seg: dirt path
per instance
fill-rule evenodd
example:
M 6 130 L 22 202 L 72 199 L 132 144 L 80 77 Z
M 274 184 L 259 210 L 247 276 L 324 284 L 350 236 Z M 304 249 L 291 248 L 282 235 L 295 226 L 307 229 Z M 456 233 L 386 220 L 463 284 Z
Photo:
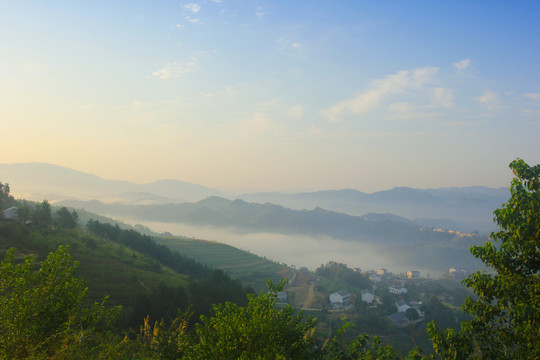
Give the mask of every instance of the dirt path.
M 315 299 L 314 285 L 310 285 L 308 289 L 308 292 L 306 297 L 304 300 L 302 309 L 305 310 L 318 310 L 320 309 L 315 309 L 313 305 L 314 305 Z

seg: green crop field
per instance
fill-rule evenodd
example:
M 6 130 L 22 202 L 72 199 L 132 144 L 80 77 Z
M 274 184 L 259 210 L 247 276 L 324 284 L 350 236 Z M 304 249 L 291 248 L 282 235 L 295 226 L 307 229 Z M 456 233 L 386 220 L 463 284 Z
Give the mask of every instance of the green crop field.
M 262 291 L 266 289 L 265 281 L 269 279 L 276 283 L 288 276 L 289 270 L 286 266 L 271 261 L 264 258 L 225 244 L 209 241 L 184 238 L 174 238 L 156 237 L 155 241 L 168 247 L 211 267 L 223 270 L 246 285 L 251 285 L 256 291 Z

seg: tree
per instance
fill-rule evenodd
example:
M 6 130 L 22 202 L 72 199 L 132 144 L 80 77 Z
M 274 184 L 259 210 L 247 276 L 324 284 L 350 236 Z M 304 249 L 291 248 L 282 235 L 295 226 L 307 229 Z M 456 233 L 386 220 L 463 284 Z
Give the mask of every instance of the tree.
M 77 212 L 74 209 L 71 213 L 66 207 L 63 207 L 56 211 L 57 222 L 59 226 L 69 228 L 75 228 L 78 224 L 79 217 Z
M 47 200 L 43 200 L 42 202 L 37 204 L 34 210 L 32 220 L 33 218 L 33 223 L 36 227 L 41 228 L 45 228 L 49 227 L 52 223 L 52 218 L 51 205 Z
M 8 207 L 11 202 L 12 204 L 13 200 L 13 199 L 10 195 L 10 189 L 9 184 L 0 182 L 0 211 L 1 211 Z
M 88 306 L 83 305 L 87 295 L 87 289 L 82 280 L 75 277 L 76 263 L 72 260 L 67 247 L 60 246 L 56 252 L 50 254 L 42 263 L 38 271 L 34 271 L 34 259 L 28 255 L 23 263 L 17 265 L 15 249 L 9 249 L 0 265 L 0 358 L 6 359 L 23 358 L 40 358 L 50 356 L 61 351 L 65 353 L 67 344 L 79 347 L 86 343 L 86 338 L 95 338 L 89 334 L 102 325 L 110 326 L 120 308 L 106 310 L 103 302 Z
M 476 298 L 468 297 L 461 308 L 472 316 L 472 320 L 463 322 L 459 334 L 450 329 L 439 331 L 434 323 L 429 323 L 428 332 L 437 353 L 444 359 L 460 359 L 480 357 L 484 359 L 540 359 L 540 342 L 539 338 L 540 318 L 540 165 L 530 166 L 519 158 L 509 164 L 515 176 L 511 184 L 511 196 L 508 202 L 494 212 L 495 221 L 501 230 L 491 234 L 492 240 L 501 242 L 497 246 L 488 241 L 484 246 L 471 246 L 471 253 L 493 269 L 493 273 L 481 271 L 472 274 L 462 282 L 474 291 Z
M 196 325 L 198 344 L 192 348 L 193 353 L 188 358 L 213 359 L 307 359 L 311 358 L 313 336 L 316 320 L 309 318 L 305 319 L 302 314 L 297 312 L 289 306 L 283 309 L 276 309 L 277 293 L 282 286 L 274 286 L 269 282 L 270 292 L 259 296 L 249 295 L 249 303 L 245 308 L 229 302 L 222 304 L 214 305 L 215 316 L 209 317 L 201 316 L 201 323 Z
M 408 308 L 405 313 L 406 317 L 412 322 L 417 320 L 418 318 L 419 320 L 419 315 L 416 309 L 414 308 Z

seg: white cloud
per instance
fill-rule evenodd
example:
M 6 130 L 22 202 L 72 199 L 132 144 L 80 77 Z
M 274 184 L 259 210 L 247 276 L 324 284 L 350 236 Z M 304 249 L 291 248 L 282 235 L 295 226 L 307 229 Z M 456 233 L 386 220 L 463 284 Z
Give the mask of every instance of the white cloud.
M 189 21 L 188 22 L 196 24 L 200 24 L 201 22 L 199 18 L 191 18 L 190 16 L 186 16 L 185 19 Z
M 467 68 L 470 65 L 471 61 L 471 60 L 467 58 L 467 59 L 462 60 L 458 62 L 452 64 L 459 70 L 463 70 Z
M 176 24 L 175 27 L 178 28 L 184 28 L 184 25 L 182 24 Z
M 433 105 L 437 107 L 447 107 L 447 108 L 452 106 L 453 96 L 453 90 L 451 89 L 440 87 L 436 87 L 438 88 L 433 89 L 432 97 L 433 101 Z
M 275 125 L 269 120 L 265 114 L 259 112 L 255 112 L 251 117 L 245 120 L 236 123 L 236 128 L 239 133 L 246 136 L 251 136 L 258 135 L 269 132 L 275 132 Z
M 521 112 L 521 116 L 525 117 L 529 117 L 540 118 L 540 110 L 538 109 L 523 109 Z
M 497 94 L 492 92 L 486 92 L 484 95 L 474 98 L 474 100 L 479 102 L 487 104 L 496 102 L 498 99 L 499 98 Z
M 501 109 L 502 107 L 499 103 L 499 95 L 493 92 L 487 92 L 483 95 L 472 99 L 479 102 L 483 104 L 487 109 L 492 110 Z
M 398 103 L 393 103 L 388 106 L 387 109 L 392 112 L 401 112 L 399 113 L 409 112 L 413 110 L 413 109 L 412 105 L 406 102 L 396 102 Z
M 524 96 L 524 97 L 535 100 L 540 100 L 540 93 L 527 93 L 522 95 Z
M 378 105 L 385 96 L 404 92 L 408 90 L 418 89 L 425 85 L 428 81 L 436 75 L 438 71 L 438 67 L 425 67 L 417 69 L 400 71 L 394 74 L 389 75 L 384 78 L 374 80 L 368 90 L 355 96 L 351 99 L 340 102 L 329 108 L 321 111 L 321 115 L 327 118 L 332 122 L 339 121 L 342 116 L 348 114 L 354 114 L 356 115 L 365 113 Z
M 256 14 L 257 17 L 261 18 L 268 14 L 270 13 L 262 10 L 264 9 L 261 7 L 257 7 Z
M 286 112 L 289 117 L 294 118 L 301 118 L 304 113 L 304 109 L 302 105 L 295 105 L 290 107 L 289 107 Z
M 157 70 L 152 73 L 153 76 L 158 78 L 164 80 L 177 77 L 185 73 L 193 71 L 194 64 L 196 59 L 192 59 L 192 60 L 182 64 L 176 62 L 168 64 L 161 69 Z
M 196 3 L 189 3 L 184 5 L 185 8 L 192 11 L 192 12 L 196 13 L 200 11 L 200 5 Z

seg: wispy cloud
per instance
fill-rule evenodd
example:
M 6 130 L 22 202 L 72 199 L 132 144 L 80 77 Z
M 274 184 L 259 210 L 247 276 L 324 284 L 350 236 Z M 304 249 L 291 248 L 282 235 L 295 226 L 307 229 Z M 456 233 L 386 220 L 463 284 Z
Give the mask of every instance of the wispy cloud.
M 259 112 L 254 112 L 252 116 L 245 120 L 236 123 L 236 129 L 238 134 L 248 137 L 260 135 L 267 133 L 277 133 L 278 130 L 275 124 L 270 120 L 266 114 Z
M 153 76 L 158 78 L 164 80 L 175 78 L 185 73 L 193 71 L 194 64 L 196 59 L 193 59 L 183 64 L 176 62 L 170 63 L 158 70 L 152 73 Z
M 197 3 L 188 3 L 190 4 L 185 4 L 184 7 L 189 10 L 190 10 L 195 13 L 199 12 L 201 8 L 199 4 Z
M 384 78 L 374 80 L 368 90 L 358 94 L 351 99 L 340 102 L 329 108 L 321 111 L 321 115 L 333 122 L 339 121 L 343 115 L 350 114 L 358 115 L 363 114 L 379 105 L 383 98 L 387 96 L 407 91 L 421 88 L 436 75 L 438 71 L 438 67 L 424 67 L 419 69 L 399 71 Z
M 287 115 L 292 118 L 298 118 L 302 117 L 304 113 L 304 109 L 302 105 L 296 105 L 289 107 L 286 111 Z
M 540 93 L 525 93 L 524 95 L 523 93 L 523 97 L 524 97 L 535 100 L 540 100 Z
M 474 98 L 474 100 L 479 102 L 487 104 L 496 102 L 499 98 L 499 97 L 496 93 L 492 92 L 486 92 L 484 95 L 477 97 Z
M 459 70 L 463 70 L 467 68 L 471 64 L 471 60 L 467 58 L 452 64 Z
M 521 111 L 521 116 L 526 117 L 540 118 L 540 110 L 538 109 L 524 109 L 522 110 Z
M 255 15 L 260 18 L 264 17 L 264 16 L 269 14 L 269 12 L 265 11 L 264 11 L 263 7 L 259 7 L 261 6 L 257 7 Z
M 433 106 L 438 107 L 445 107 L 447 108 L 452 106 L 453 96 L 453 90 L 451 89 L 440 87 L 438 87 L 433 89 L 432 94 Z
M 193 18 L 189 16 L 186 16 L 185 18 L 188 22 L 196 24 L 201 24 L 201 22 L 199 18 Z
M 486 108 L 490 110 L 494 110 L 502 108 L 500 104 L 500 99 L 498 94 L 493 92 L 489 91 L 478 97 L 472 99 L 483 104 Z

